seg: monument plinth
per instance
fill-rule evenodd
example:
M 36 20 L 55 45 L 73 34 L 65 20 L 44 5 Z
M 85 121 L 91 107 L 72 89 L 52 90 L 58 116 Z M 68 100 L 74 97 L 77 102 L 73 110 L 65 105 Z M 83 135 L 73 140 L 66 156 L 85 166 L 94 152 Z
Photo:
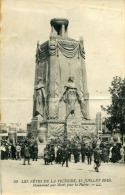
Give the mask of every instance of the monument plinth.
M 68 37 L 68 26 L 69 22 L 67 19 L 59 18 L 55 18 L 50 21 L 51 27 L 51 31 L 50 35 L 49 40 L 42 44 L 37 43 L 36 58 L 36 64 L 35 77 L 33 103 L 33 117 L 30 129 L 34 136 L 38 137 L 39 140 L 43 140 L 44 144 L 48 140 L 58 137 L 66 135 L 70 137 L 79 132 L 79 134 L 84 134 L 84 131 L 88 131 L 92 125 L 96 125 L 90 120 L 89 113 L 89 94 L 87 86 L 86 68 L 85 61 L 85 54 L 83 42 L 83 38 L 81 36 L 79 41 L 72 39 Z

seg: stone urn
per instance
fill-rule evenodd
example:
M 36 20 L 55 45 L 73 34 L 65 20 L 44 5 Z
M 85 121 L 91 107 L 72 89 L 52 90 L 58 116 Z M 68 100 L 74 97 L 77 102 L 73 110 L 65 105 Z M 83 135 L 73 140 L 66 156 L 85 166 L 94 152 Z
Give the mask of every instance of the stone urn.
M 13 142 L 14 139 L 15 141 L 16 137 L 16 130 L 12 130 L 8 132 L 9 141 Z
M 37 132 L 38 132 L 37 137 L 38 135 L 38 156 L 39 158 L 43 157 L 44 153 L 45 152 L 43 152 L 46 145 L 47 130 L 48 129 L 44 127 L 40 127 L 42 128 L 39 128 Z
M 43 127 L 42 127 L 38 129 L 38 139 L 40 143 L 45 143 L 46 139 L 47 132 L 47 128 Z
M 118 142 L 118 135 L 116 134 L 114 134 L 113 137 L 114 142 Z

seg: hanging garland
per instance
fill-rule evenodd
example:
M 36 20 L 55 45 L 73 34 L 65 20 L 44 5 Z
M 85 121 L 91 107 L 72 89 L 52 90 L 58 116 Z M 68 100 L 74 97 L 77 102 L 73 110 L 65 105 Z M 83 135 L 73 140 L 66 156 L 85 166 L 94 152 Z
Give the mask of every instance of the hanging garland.
M 49 56 L 53 56 L 57 54 L 57 58 L 59 55 L 59 49 L 61 53 L 67 58 L 73 58 L 77 53 L 78 55 L 78 59 L 80 55 L 85 59 L 85 54 L 84 47 L 79 43 L 81 42 L 78 42 L 74 41 L 74 42 L 62 40 L 63 41 L 59 40 L 50 40 L 52 41 L 48 41 L 44 43 L 38 48 L 37 47 L 36 58 L 36 62 L 40 62 L 45 61 L 48 57 Z

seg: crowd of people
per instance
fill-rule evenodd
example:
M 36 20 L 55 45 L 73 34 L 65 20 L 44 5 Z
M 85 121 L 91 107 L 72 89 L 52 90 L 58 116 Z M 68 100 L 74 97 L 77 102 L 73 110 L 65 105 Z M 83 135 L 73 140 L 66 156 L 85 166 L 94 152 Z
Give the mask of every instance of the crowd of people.
M 73 159 L 74 163 L 77 163 L 81 161 L 83 164 L 85 161 L 85 159 L 87 159 L 87 163 L 88 165 L 92 163 L 92 160 L 94 160 L 95 166 L 95 170 L 98 171 L 98 169 L 101 164 L 101 162 L 107 163 L 110 162 L 114 163 L 119 162 L 123 162 L 125 161 L 125 157 L 124 152 L 125 154 L 125 148 L 121 145 L 123 144 L 119 143 L 110 144 L 107 142 L 101 142 L 99 145 L 95 144 L 85 144 L 84 142 L 80 143 L 76 142 L 71 142 L 67 144 L 65 144 L 65 143 L 61 145 L 56 143 L 51 145 L 49 144 L 45 146 L 44 153 L 45 165 L 46 165 L 53 162 L 54 161 L 57 163 L 64 165 L 65 161 L 66 163 L 66 167 L 68 167 L 68 162 L 72 160 L 71 156 L 73 156 Z
M 98 169 L 102 162 L 106 163 L 110 162 L 114 163 L 119 162 L 124 162 L 125 160 L 125 149 L 122 145 L 121 143 L 111 143 L 101 141 L 99 145 L 95 140 L 95 142 L 85 143 L 84 140 L 80 140 L 80 138 L 76 137 L 78 138 L 73 138 L 72 140 L 68 140 L 68 139 L 64 141 L 58 140 L 51 140 L 49 144 L 48 143 L 44 149 L 42 158 L 44 159 L 45 165 L 56 163 L 60 164 L 63 166 L 66 162 L 66 167 L 68 167 L 68 162 L 73 160 L 75 164 L 76 163 L 80 162 L 84 163 L 86 158 L 88 165 L 92 163 L 92 160 L 94 160 L 95 166 L 95 171 L 99 171 Z M 38 144 L 36 140 L 34 138 L 30 139 L 26 138 L 23 142 L 11 143 L 13 142 L 9 143 L 5 140 L 1 142 L 1 159 L 12 159 L 19 160 L 24 159 L 23 163 L 25 166 L 26 160 L 30 165 L 30 159 L 38 161 Z
M 32 159 L 37 161 L 38 157 L 38 146 L 37 141 L 33 138 L 34 139 L 29 139 L 27 138 L 22 141 L 15 143 L 11 142 L 7 143 L 9 142 L 6 140 L 1 140 L 1 159 L 3 160 L 5 159 L 20 160 L 23 158 L 24 160 L 24 164 L 23 162 L 24 166 L 27 159 L 28 163 L 29 164 L 30 164 L 30 160 L 32 157 Z

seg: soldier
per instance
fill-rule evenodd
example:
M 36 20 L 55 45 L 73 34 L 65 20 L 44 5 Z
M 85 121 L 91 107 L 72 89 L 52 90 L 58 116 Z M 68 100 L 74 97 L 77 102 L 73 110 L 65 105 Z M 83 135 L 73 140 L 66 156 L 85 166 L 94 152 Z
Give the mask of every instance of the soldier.
M 33 162 L 35 158 L 37 162 L 38 156 L 38 146 L 35 144 L 33 147 Z
M 97 172 L 99 172 L 99 167 L 101 164 L 101 157 L 99 147 L 97 147 L 94 151 L 94 156 L 95 170 Z
M 50 150 L 50 159 L 51 165 L 52 163 L 55 159 L 55 154 L 54 145 L 51 145 Z
M 66 167 L 68 167 L 68 151 L 66 147 L 67 146 L 63 146 L 62 153 L 62 167 L 66 161 Z
M 103 152 L 103 159 L 104 163 L 107 162 L 108 164 L 109 158 L 108 151 L 107 147 L 104 147 Z
M 78 147 L 75 145 L 73 149 L 73 153 L 75 162 L 76 164 L 78 162 L 78 158 L 79 152 Z
M 50 160 L 50 152 L 48 147 L 46 146 L 44 149 L 44 157 L 45 165 L 48 165 Z
M 81 148 L 81 152 L 82 162 L 86 162 L 85 161 L 86 148 L 85 144 L 82 144 Z
M 24 154 L 24 161 L 23 165 L 27 165 L 25 163 L 26 159 L 28 161 L 28 165 L 30 165 L 30 154 L 28 144 L 25 145 Z
M 71 156 L 72 150 L 71 152 L 71 147 L 70 144 L 67 148 L 68 152 L 68 160 L 71 161 Z
M 14 145 L 15 144 L 12 144 L 11 149 L 12 154 L 12 158 L 13 160 L 16 159 L 16 149 Z
M 11 145 L 11 144 L 9 144 L 9 157 L 11 160 L 12 156 Z
M 80 156 L 81 150 L 81 146 L 78 142 L 77 149 L 78 147 L 78 151 L 77 162 L 80 162 Z
M 88 146 L 87 151 L 86 149 L 86 153 L 88 161 L 88 165 L 91 164 L 92 159 L 92 155 L 93 151 L 91 147 L 92 146 Z
M 117 146 L 115 144 L 112 149 L 112 162 L 115 163 L 117 162 Z

